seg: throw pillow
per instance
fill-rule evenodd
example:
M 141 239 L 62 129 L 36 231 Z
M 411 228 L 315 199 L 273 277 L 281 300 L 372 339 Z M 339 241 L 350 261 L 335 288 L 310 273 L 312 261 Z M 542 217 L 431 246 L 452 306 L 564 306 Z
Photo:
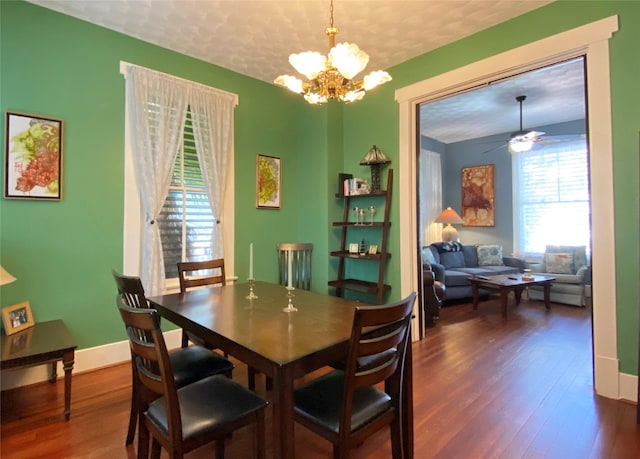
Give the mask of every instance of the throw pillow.
M 440 259 L 441 263 L 446 269 L 455 268 L 464 268 L 465 266 L 464 256 L 462 252 L 457 251 L 455 252 L 447 252 L 440 254 Z
M 478 259 L 478 266 L 498 266 L 503 265 L 502 252 L 502 247 L 499 245 L 479 245 L 477 249 Z
M 440 254 L 444 253 L 453 252 L 458 252 L 462 251 L 462 246 L 463 245 L 458 242 L 437 242 L 439 243 L 434 243 L 431 245 L 435 246 Z
M 423 263 L 435 264 L 437 262 L 432 252 L 428 247 L 424 247 L 422 251 L 423 259 Z
M 554 274 L 574 274 L 574 261 L 573 254 L 567 253 L 545 253 L 546 272 Z

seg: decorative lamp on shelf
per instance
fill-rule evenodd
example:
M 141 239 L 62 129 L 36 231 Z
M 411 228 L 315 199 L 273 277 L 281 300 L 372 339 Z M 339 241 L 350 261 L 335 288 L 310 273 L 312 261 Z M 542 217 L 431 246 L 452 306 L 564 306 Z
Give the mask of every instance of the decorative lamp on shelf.
M 383 165 L 388 164 L 392 161 L 375 145 L 373 146 L 359 163 L 360 165 L 371 166 L 371 191 L 376 192 L 381 190 L 380 175 L 380 167 Z
M 456 224 L 462 224 L 463 222 L 462 218 L 458 214 L 457 212 L 450 207 L 448 207 L 433 221 L 436 223 L 442 223 L 447 225 L 443 227 L 442 234 L 442 240 L 445 242 L 453 242 L 458 240 L 458 234 L 456 229 L 451 225 Z
M 0 285 L 3 285 L 8 284 L 15 281 L 17 279 L 9 273 L 1 266 L 0 267 Z

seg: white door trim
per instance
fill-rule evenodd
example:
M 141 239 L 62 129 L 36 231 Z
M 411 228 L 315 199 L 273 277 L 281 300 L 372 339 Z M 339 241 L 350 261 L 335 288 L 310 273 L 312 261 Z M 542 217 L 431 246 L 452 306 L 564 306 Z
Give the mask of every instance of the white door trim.
M 395 97 L 399 105 L 399 160 L 400 166 L 399 179 L 401 292 L 403 296 L 418 289 L 418 254 L 417 239 L 414 234 L 417 227 L 416 196 L 416 109 L 419 104 L 502 78 L 580 55 L 586 55 L 587 92 L 592 213 L 598 218 L 592 218 L 592 259 L 598 260 L 593 265 L 593 303 L 594 383 L 597 395 L 619 399 L 619 365 L 617 351 L 615 254 L 613 180 L 612 141 L 609 54 L 609 40 L 618 29 L 618 16 L 612 16 L 540 40 L 396 90 Z

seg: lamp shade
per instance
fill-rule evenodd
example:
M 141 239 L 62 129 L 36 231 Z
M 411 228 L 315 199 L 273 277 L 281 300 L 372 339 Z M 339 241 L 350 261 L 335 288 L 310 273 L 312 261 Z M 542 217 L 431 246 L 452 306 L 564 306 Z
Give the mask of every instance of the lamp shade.
M 359 164 L 364 165 L 387 164 L 392 161 L 384 154 L 384 152 L 375 145 L 373 146 L 362 159 Z
M 462 218 L 458 214 L 457 212 L 450 207 L 447 207 L 447 209 L 443 210 L 441 214 L 433 221 L 437 223 L 454 224 L 462 224 L 463 222 Z
M 1 266 L 0 267 L 0 285 L 4 285 L 15 281 L 16 279 L 15 277 L 10 274 Z

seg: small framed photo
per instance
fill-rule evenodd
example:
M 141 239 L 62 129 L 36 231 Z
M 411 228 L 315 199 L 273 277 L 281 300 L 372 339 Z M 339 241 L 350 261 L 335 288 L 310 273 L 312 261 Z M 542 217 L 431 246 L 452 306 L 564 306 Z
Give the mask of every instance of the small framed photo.
M 33 326 L 35 323 L 31 311 L 29 301 L 25 301 L 11 306 L 8 306 L 2 309 L 2 316 L 4 328 L 7 335 L 10 335 Z
M 62 196 L 62 120 L 12 112 L 6 112 L 5 131 L 4 197 L 9 199 L 54 200 L 60 200 Z
M 281 182 L 282 178 L 281 158 L 258 154 L 256 158 L 256 207 L 267 209 L 280 209 L 281 205 Z
M 378 250 L 378 245 L 373 245 L 373 244 L 369 246 L 368 252 L 370 255 L 374 255 L 377 254 Z
M 358 254 L 359 252 L 359 244 L 357 243 L 350 243 L 349 246 L 349 253 L 354 254 Z

